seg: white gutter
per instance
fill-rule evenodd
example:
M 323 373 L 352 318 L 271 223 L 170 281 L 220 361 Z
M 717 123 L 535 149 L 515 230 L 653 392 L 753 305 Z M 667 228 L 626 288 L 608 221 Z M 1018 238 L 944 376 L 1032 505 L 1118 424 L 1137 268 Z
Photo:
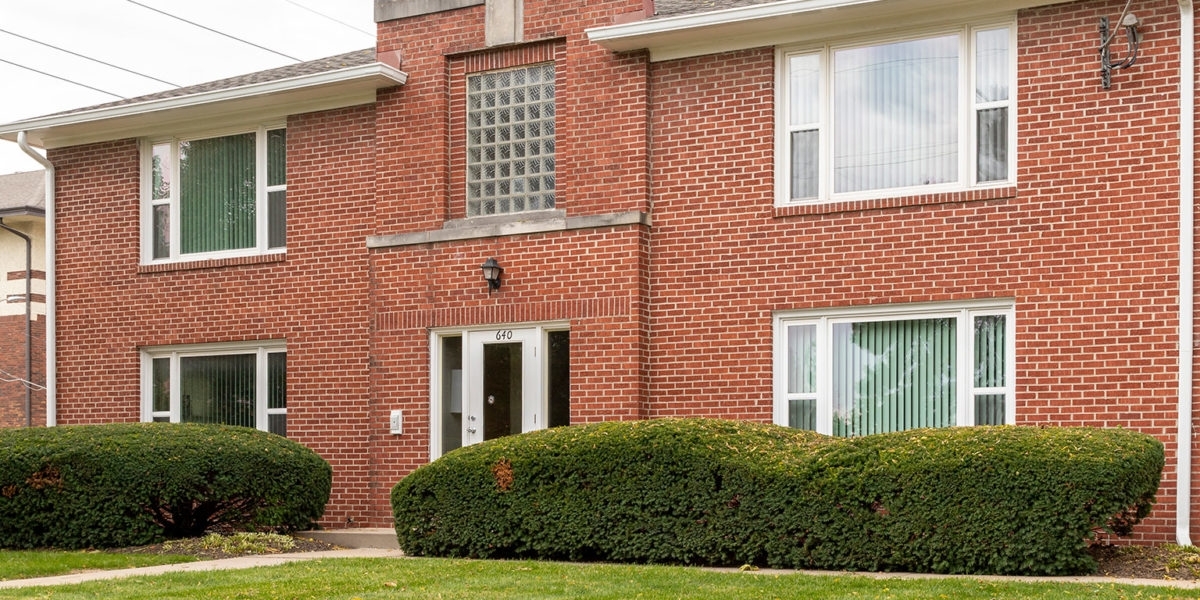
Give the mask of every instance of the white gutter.
M 45 371 L 46 415 L 46 427 L 54 427 L 57 422 L 56 391 L 56 327 L 55 304 L 55 249 L 56 245 L 55 226 L 55 168 L 51 162 L 33 149 L 26 141 L 26 132 L 20 131 L 17 137 L 17 143 L 24 152 L 42 165 L 45 170 L 45 241 L 45 305 L 46 309 L 45 346 L 46 367 Z
M 165 98 L 157 97 L 148 100 L 112 105 L 29 119 L 0 125 L 0 138 L 12 140 L 12 134 L 22 132 L 32 136 L 32 143 L 45 147 L 55 147 L 123 137 L 104 134 L 94 140 L 89 138 L 57 140 L 52 144 L 47 144 L 46 133 L 55 129 L 75 127 L 101 122 L 135 118 L 157 113 L 166 113 L 224 105 L 231 102 L 258 99 L 269 105 L 278 104 L 280 96 L 324 89 L 338 90 L 348 88 L 373 92 L 380 88 L 406 84 L 408 74 L 384 63 L 375 62 L 341 69 L 226 88 L 184 94 Z M 127 138 L 137 136 L 118 127 Z
M 1195 63 L 1194 14 L 1191 0 L 1179 0 L 1180 12 L 1179 114 L 1180 145 L 1179 160 L 1180 213 L 1179 250 L 1179 340 L 1178 415 L 1176 446 L 1176 538 L 1179 545 L 1190 546 L 1192 467 L 1193 370 L 1194 286 L 1194 169 L 1195 154 L 1194 75 Z

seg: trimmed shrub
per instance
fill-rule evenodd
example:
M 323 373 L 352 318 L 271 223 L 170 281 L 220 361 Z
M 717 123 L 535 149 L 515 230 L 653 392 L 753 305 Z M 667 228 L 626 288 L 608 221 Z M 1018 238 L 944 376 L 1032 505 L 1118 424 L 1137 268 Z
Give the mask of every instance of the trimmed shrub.
M 218 425 L 138 423 L 9 430 L 0 431 L 0 544 L 3 548 L 97 548 L 149 544 L 168 538 L 195 536 L 212 527 L 289 531 L 307 527 L 322 515 L 331 491 L 332 467 L 312 451 L 286 438 L 249 428 Z
M 722 565 L 758 564 L 772 567 L 958 573 L 1071 574 L 1095 571 L 1095 564 L 1085 549 L 1099 530 L 1123 535 L 1151 509 L 1163 465 L 1163 445 L 1152 437 L 1131 431 L 1080 428 L 982 427 L 916 430 L 856 438 L 832 438 L 772 425 L 701 419 L 664 419 L 564 427 L 502 438 L 456 450 L 406 476 L 391 491 L 399 545 L 411 555 Z

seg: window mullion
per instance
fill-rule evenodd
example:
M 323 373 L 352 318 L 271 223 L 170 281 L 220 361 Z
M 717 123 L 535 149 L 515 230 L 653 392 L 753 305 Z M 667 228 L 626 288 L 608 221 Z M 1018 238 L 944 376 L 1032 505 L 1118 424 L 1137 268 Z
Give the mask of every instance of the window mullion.
M 181 241 L 181 207 L 180 202 L 182 179 L 180 170 L 181 166 L 180 159 L 180 143 L 177 138 L 170 141 L 170 148 L 169 152 L 173 178 L 170 183 L 169 214 L 169 241 L 168 255 L 171 261 L 179 260 Z
M 960 116 L 959 131 L 960 148 L 958 166 L 958 181 L 972 186 L 977 183 L 976 165 L 978 161 L 978 137 L 977 126 L 979 107 L 975 99 L 975 92 L 978 74 L 975 65 L 976 60 L 974 30 L 968 26 L 960 35 L 959 54 L 959 99 L 957 109 Z
M 169 395 L 170 399 L 170 416 L 169 421 L 173 423 L 177 423 L 181 422 L 181 375 L 180 358 L 179 353 L 175 352 L 170 354 L 169 359 L 170 381 L 169 383 L 170 391 Z
M 833 50 L 827 46 L 819 52 L 820 73 L 818 94 L 819 102 L 819 119 L 820 127 L 818 137 L 818 199 L 826 200 L 832 197 L 833 193 L 832 180 L 834 175 L 833 168 L 833 147 L 832 140 L 836 133 L 832 125 L 834 116 L 833 111 L 833 96 L 836 92 L 833 85 Z
M 957 363 L 956 374 L 958 380 L 957 391 L 957 425 L 966 426 L 975 424 L 974 411 L 975 385 L 974 378 L 975 352 L 974 333 L 974 321 L 972 315 L 967 309 L 962 309 L 956 318 L 957 354 L 956 359 Z
M 832 367 L 829 361 L 831 337 L 829 331 L 831 324 L 829 318 L 821 318 L 817 321 L 816 336 L 816 356 L 815 360 L 817 397 L 816 408 L 816 418 L 817 432 L 827 435 L 832 435 L 833 431 L 832 390 Z

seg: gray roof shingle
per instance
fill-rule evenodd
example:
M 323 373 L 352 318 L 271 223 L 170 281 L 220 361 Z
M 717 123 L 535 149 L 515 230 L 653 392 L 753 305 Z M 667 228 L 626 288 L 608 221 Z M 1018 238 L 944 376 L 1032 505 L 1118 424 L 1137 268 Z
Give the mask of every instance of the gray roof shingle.
M 736 8 L 764 4 L 768 4 L 778 0 L 655 0 L 655 9 L 657 17 L 677 16 L 703 13 L 732 8 Z
M 45 171 L 29 171 L 0 176 L 0 217 L 7 216 L 35 214 L 33 215 L 43 215 L 45 203 Z
M 376 53 L 374 48 L 368 48 L 334 56 L 208 82 L 122 100 L 65 111 L 44 116 L 58 116 L 134 104 L 242 87 L 274 81 L 334 71 L 345 68 L 367 65 L 376 61 Z

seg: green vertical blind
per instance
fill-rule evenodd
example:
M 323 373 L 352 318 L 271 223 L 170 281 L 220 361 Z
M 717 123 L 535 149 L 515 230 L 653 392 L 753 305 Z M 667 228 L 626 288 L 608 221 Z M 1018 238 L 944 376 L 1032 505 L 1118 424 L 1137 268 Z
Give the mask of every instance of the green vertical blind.
M 888 320 L 853 320 L 842 318 L 782 319 L 781 405 L 777 407 L 779 421 L 795 428 L 826 431 L 838 436 L 855 436 L 925 427 L 945 427 L 960 424 L 959 415 L 978 425 L 1005 424 L 1011 401 L 1010 317 L 999 312 L 964 310 Z
M 286 246 L 286 130 L 272 129 L 218 137 L 159 143 L 151 146 L 148 203 L 149 207 L 147 240 L 151 259 L 167 259 L 184 255 L 243 250 L 281 249 Z
M 180 142 L 180 202 L 181 252 L 185 254 L 248 248 L 255 246 L 257 184 L 255 162 L 256 150 L 254 133 Z
M 832 365 L 833 431 L 835 435 L 852 436 L 903 430 L 920 427 L 942 427 L 954 425 L 956 421 L 956 320 L 949 318 L 834 324 L 832 328 Z

